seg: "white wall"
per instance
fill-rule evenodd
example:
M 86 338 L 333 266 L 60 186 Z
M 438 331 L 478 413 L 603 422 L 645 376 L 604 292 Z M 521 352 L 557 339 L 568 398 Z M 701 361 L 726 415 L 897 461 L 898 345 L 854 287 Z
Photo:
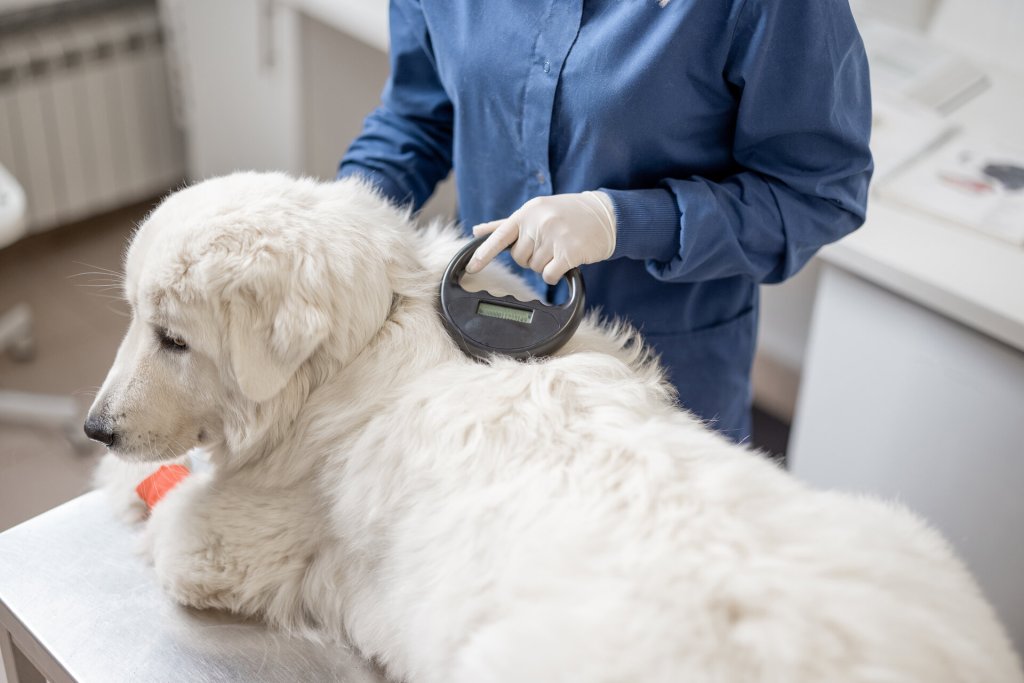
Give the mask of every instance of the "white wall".
M 317 177 L 329 178 L 334 176 L 339 160 L 351 141 L 360 131 L 364 117 L 378 104 L 380 93 L 388 74 L 388 60 L 385 53 L 308 17 L 302 17 L 301 22 L 302 45 L 301 50 L 303 105 L 304 153 L 303 167 L 306 172 Z
M 301 20 L 301 43 L 303 132 L 304 142 L 303 169 L 307 174 L 326 179 L 333 178 L 339 161 L 353 138 L 360 132 L 364 118 L 379 102 L 381 92 L 389 71 L 387 54 L 380 49 L 379 42 L 366 43 L 304 14 Z M 421 212 L 423 218 L 440 217 L 451 221 L 455 212 L 455 190 L 453 177 L 440 185 L 434 196 Z
M 1020 0 L 945 0 L 936 13 L 928 29 L 929 36 L 982 63 L 996 64 L 1009 69 L 1021 70 L 1024 65 L 1024 2 Z

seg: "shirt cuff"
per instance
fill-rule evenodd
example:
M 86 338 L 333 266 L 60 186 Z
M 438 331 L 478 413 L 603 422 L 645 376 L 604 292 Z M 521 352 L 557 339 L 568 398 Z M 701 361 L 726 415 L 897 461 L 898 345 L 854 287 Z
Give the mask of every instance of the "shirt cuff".
M 341 163 L 336 174 L 336 181 L 349 177 L 358 177 L 371 185 L 386 198 L 398 206 L 404 206 L 414 201 L 412 193 L 400 185 L 389 176 L 385 174 L 358 164 L 350 163 Z
M 616 227 L 616 244 L 611 259 L 622 257 L 641 260 L 669 261 L 678 254 L 680 246 L 679 240 L 681 214 L 672 191 L 660 188 L 639 190 L 613 190 L 601 188 L 611 199 L 615 209 Z

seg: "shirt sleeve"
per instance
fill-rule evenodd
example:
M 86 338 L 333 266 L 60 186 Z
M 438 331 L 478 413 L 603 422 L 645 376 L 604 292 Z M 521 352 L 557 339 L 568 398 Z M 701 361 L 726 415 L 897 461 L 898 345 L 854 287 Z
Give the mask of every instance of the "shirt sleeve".
M 739 12 L 723 77 L 737 93 L 738 105 L 732 155 L 739 172 L 720 180 L 697 177 L 663 179 L 655 189 L 621 191 L 606 189 L 616 208 L 617 242 L 614 257 L 644 259 L 652 275 L 665 281 L 694 282 L 743 275 L 760 282 L 778 282 L 796 273 L 818 249 L 861 226 L 865 217 L 868 184 L 874 167 L 869 149 L 871 110 L 867 59 L 846 0 L 747 0 Z
M 432 194 L 437 183 L 446 177 L 452 165 L 453 106 L 438 77 L 430 36 L 421 8 L 416 0 L 391 0 L 389 12 L 390 47 L 390 74 L 382 95 L 382 102 L 366 119 L 361 133 L 353 142 L 340 162 L 337 177 L 362 176 L 378 187 L 387 197 L 400 204 L 412 204 L 414 209 L 420 208 Z

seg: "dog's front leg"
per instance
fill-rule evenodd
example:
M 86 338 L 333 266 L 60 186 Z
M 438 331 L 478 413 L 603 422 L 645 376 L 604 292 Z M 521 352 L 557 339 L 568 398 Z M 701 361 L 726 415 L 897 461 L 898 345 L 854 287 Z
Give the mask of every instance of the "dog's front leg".
M 147 548 L 163 588 L 179 603 L 193 607 L 222 609 L 249 616 L 258 616 L 284 626 L 303 625 L 304 610 L 301 599 L 302 579 L 319 543 L 320 533 L 313 521 L 318 517 L 311 508 L 314 499 L 310 492 L 278 489 L 255 489 L 208 472 L 192 474 L 169 493 L 154 509 L 145 534 Z

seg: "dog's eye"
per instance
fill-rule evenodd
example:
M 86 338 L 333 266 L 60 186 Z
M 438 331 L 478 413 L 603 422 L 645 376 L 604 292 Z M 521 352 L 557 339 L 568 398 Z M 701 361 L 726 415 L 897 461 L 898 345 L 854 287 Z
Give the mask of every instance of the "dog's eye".
M 168 330 L 161 328 L 157 328 L 156 332 L 158 340 L 162 348 L 173 351 L 187 351 L 189 347 L 187 343 L 182 337 L 172 334 Z

